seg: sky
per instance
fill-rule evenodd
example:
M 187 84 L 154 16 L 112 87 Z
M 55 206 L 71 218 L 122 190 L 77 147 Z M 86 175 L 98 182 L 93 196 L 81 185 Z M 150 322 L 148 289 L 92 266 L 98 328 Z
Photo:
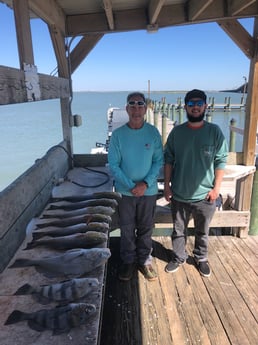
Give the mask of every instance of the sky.
M 107 91 L 148 90 L 149 83 L 151 91 L 176 91 L 197 88 L 209 91 L 230 90 L 242 85 L 249 74 L 250 61 L 246 56 L 221 28 L 215 23 L 208 23 L 174 27 L 163 29 L 159 29 L 157 33 L 148 33 L 142 30 L 128 33 L 106 34 L 98 43 L 72 75 L 73 91 Z M 55 71 L 57 65 L 48 31 L 47 25 L 39 19 L 32 19 L 31 27 L 34 50 L 34 59 L 39 73 L 50 74 Z M 0 3 L 0 16 L 1 46 L 6 48 L 0 54 L 0 65 L 19 68 L 19 63 L 13 13 L 6 5 Z M 253 18 L 240 21 L 249 33 L 253 33 Z M 71 44 L 72 49 L 79 39 L 74 39 Z

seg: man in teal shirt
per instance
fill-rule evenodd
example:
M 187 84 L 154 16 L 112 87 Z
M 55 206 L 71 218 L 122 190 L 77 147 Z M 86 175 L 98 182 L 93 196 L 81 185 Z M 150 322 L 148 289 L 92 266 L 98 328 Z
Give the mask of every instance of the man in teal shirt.
M 144 93 L 136 92 L 128 94 L 126 109 L 130 120 L 124 125 L 116 129 L 112 134 L 108 151 L 108 158 L 109 166 L 115 182 L 115 190 L 123 195 L 118 207 L 120 227 L 121 231 L 120 252 L 120 256 L 122 260 L 122 264 L 119 271 L 119 279 L 125 281 L 131 279 L 137 267 L 144 275 L 146 279 L 151 280 L 157 279 L 157 275 L 151 263 L 152 242 L 151 238 L 158 190 L 157 185 L 157 179 L 161 167 L 163 163 L 163 155 L 161 137 L 159 131 L 152 125 L 144 121 L 144 117 L 147 109 Z
M 216 199 L 218 198 L 228 154 L 228 147 L 226 141 L 222 132 L 217 125 L 204 121 L 205 111 L 207 107 L 206 100 L 206 94 L 200 90 L 195 89 L 186 93 L 185 100 L 185 108 L 188 121 L 175 127 L 168 136 L 164 154 L 165 159 L 164 174 L 164 195 L 167 201 L 171 201 L 171 205 L 173 225 L 172 239 L 173 249 L 173 258 L 168 264 L 165 269 L 168 273 L 177 271 L 180 265 L 184 264 L 188 256 L 185 250 L 187 238 L 187 228 L 191 214 L 192 215 L 195 227 L 195 243 L 193 253 L 198 268 L 201 275 L 206 277 L 210 276 L 210 268 L 208 262 L 208 245 L 209 225 L 215 211 L 216 205 Z

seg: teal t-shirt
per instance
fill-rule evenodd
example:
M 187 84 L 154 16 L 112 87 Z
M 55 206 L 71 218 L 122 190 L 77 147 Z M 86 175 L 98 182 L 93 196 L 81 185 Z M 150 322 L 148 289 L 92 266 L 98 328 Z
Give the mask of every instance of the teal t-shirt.
M 136 183 L 144 180 L 148 183 L 148 187 L 145 192 L 145 195 L 153 195 L 157 194 L 157 178 L 159 174 L 161 166 L 163 165 L 163 151 L 160 133 L 159 132 L 156 127 L 148 123 L 146 123 L 139 129 L 132 129 L 126 124 L 116 129 L 112 134 L 108 151 L 108 161 L 110 169 L 115 181 L 115 189 L 122 194 L 132 196 L 130 190 L 134 187 Z
M 164 155 L 165 162 L 172 165 L 171 187 L 174 199 L 185 202 L 193 202 L 203 200 L 209 191 L 213 188 L 216 169 L 224 169 L 226 164 L 228 153 L 228 146 L 224 136 L 220 128 L 215 124 L 204 121 L 204 125 L 196 129 L 188 126 L 187 122 L 177 126 L 170 132 L 165 146 Z

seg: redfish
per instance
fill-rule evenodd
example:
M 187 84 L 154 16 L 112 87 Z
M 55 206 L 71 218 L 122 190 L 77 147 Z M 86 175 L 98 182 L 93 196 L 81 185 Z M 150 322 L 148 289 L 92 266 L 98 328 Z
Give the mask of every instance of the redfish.
M 72 211 L 64 210 L 47 210 L 42 214 L 41 218 L 62 218 L 62 219 L 66 218 L 79 216 L 87 214 L 99 214 L 111 216 L 115 213 L 115 211 L 112 207 L 98 206 L 89 206 L 91 207 L 87 207 L 79 209 L 71 210 Z
M 55 237 L 59 237 L 71 235 L 78 233 L 85 233 L 89 231 L 93 231 L 107 233 L 111 226 L 107 223 L 101 222 L 91 222 L 93 223 L 85 224 L 77 224 L 70 226 L 64 227 L 60 227 L 50 226 L 39 230 L 35 229 L 32 234 L 33 240 L 36 240 L 43 237 L 44 236 Z
M 37 228 L 43 228 L 51 225 L 56 226 L 64 227 L 77 224 L 83 223 L 87 224 L 91 222 L 103 222 L 111 224 L 112 220 L 112 219 L 109 215 L 101 214 L 83 214 L 85 215 L 72 217 L 61 219 L 55 218 L 48 220 L 42 219 L 37 222 L 36 225 Z
M 21 267 L 34 266 L 37 271 L 43 274 L 48 277 L 54 277 L 62 275 L 68 276 L 77 277 L 92 271 L 98 267 L 106 263 L 106 262 L 111 255 L 110 248 L 92 248 L 90 249 L 75 249 L 69 250 L 62 254 L 57 255 L 53 255 L 50 257 L 35 259 L 18 259 L 8 268 L 16 268 Z
M 103 206 L 115 208 L 118 206 L 118 202 L 114 199 L 101 198 L 99 199 L 94 199 L 79 201 L 80 202 L 61 201 L 50 203 L 48 207 L 50 209 L 58 209 L 71 210 L 78 209 L 91 206 Z
M 118 201 L 122 198 L 122 197 L 121 193 L 115 192 L 111 192 L 105 191 L 107 192 L 97 192 L 90 194 L 69 196 L 63 197 L 59 197 L 61 198 L 56 197 L 55 200 L 65 200 L 74 202 L 76 201 L 80 201 L 101 198 L 107 198 L 114 199 Z
M 79 326 L 85 324 L 86 320 L 96 312 L 96 306 L 92 304 L 82 303 L 72 303 L 65 306 L 61 306 L 51 309 L 45 309 L 39 310 L 35 312 L 30 313 L 26 313 L 18 310 L 14 310 L 10 315 L 4 325 L 9 325 L 15 323 L 28 320 L 28 326 L 32 329 L 40 332 L 47 330 L 53 330 L 53 335 L 69 332 L 71 329 Z
M 62 249 L 67 250 L 65 249 L 82 248 L 91 248 L 100 246 L 107 242 L 107 234 L 102 232 L 93 231 L 89 231 L 85 233 L 79 233 L 66 236 L 57 237 L 53 238 L 47 238 L 43 239 L 35 240 L 27 244 L 25 250 L 31 249 L 40 246 L 46 246 L 49 248 L 58 249 L 58 250 Z
M 100 285 L 100 284 L 97 278 L 76 278 L 69 280 L 49 285 L 33 286 L 26 284 L 20 287 L 13 295 L 31 295 L 33 299 L 42 304 L 46 304 L 52 302 L 67 303 L 79 300 L 94 292 L 96 292 Z

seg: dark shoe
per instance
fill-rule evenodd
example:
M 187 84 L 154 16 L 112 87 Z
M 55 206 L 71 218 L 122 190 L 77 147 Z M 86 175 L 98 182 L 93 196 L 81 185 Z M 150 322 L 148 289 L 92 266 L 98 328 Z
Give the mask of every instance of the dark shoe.
M 166 265 L 165 270 L 167 273 L 171 273 L 176 272 L 179 268 L 181 266 L 185 263 L 185 261 L 181 263 L 179 262 L 173 261 L 171 261 Z
M 152 265 L 148 264 L 150 265 L 139 265 L 138 268 L 140 272 L 144 275 L 145 279 L 147 279 L 149 281 L 153 281 L 158 279 L 157 274 L 152 266 Z
M 123 281 L 128 281 L 132 278 L 135 271 L 136 266 L 135 263 L 126 264 L 124 263 L 120 266 L 118 278 Z
M 211 275 L 211 271 L 209 265 L 207 261 L 202 261 L 198 263 L 198 268 L 201 275 L 205 277 L 209 277 Z

